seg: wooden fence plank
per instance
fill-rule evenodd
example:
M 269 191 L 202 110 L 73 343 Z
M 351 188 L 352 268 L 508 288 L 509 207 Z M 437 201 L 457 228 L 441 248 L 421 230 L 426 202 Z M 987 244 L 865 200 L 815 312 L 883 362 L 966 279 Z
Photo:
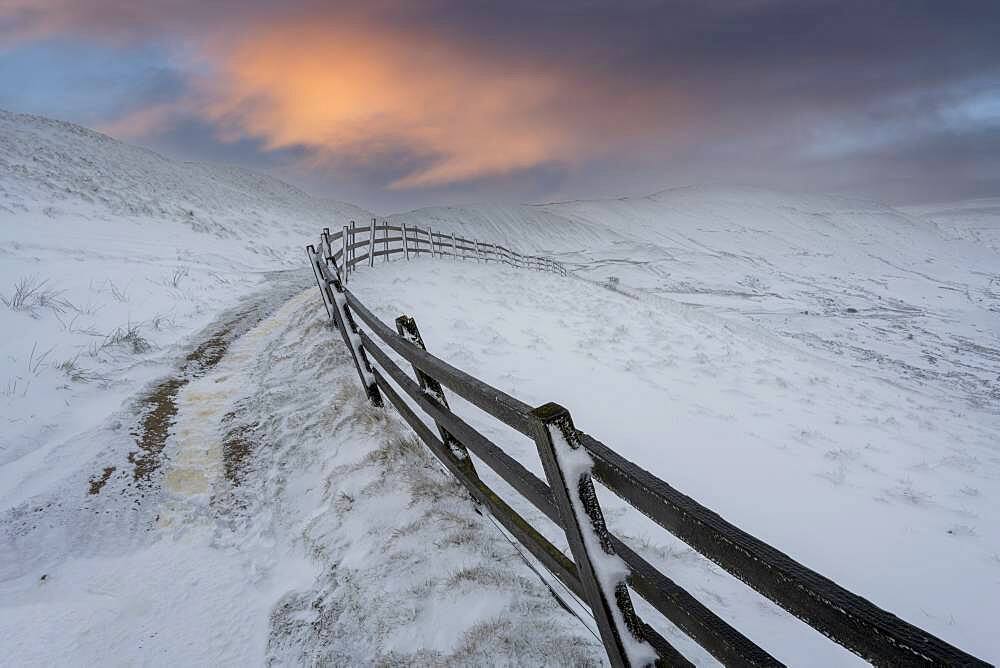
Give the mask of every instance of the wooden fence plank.
M 652 662 L 653 650 L 643 637 L 626 585 L 624 568 L 619 575 L 611 571 L 617 561 L 591 479 L 589 458 L 579 445 L 569 412 L 558 404 L 548 403 L 531 412 L 534 439 L 560 516 L 560 524 L 564 530 L 585 592 L 585 597 L 594 615 L 604 645 L 613 666 L 645 665 Z M 582 453 L 587 459 L 585 464 L 579 459 Z

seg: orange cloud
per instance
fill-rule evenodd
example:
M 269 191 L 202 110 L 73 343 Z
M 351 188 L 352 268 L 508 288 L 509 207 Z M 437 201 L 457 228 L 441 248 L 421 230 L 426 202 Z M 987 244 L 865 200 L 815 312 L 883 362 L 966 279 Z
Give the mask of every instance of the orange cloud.
M 387 154 L 410 156 L 414 166 L 389 187 L 406 188 L 433 186 L 504 174 L 550 162 L 573 164 L 643 136 L 670 134 L 683 114 L 679 97 L 663 87 L 546 60 L 545 56 L 520 54 L 496 44 L 479 44 L 392 23 L 387 18 L 397 15 L 376 2 L 367 10 L 306 7 L 282 18 L 246 12 L 219 22 L 208 17 L 182 25 L 167 3 L 131 3 L 120 0 L 103 0 L 87 11 L 71 0 L 0 0 L 0 36 L 6 21 L 8 38 L 35 39 L 43 35 L 83 33 L 113 40 L 131 39 L 170 25 L 176 40 L 198 57 L 189 93 L 180 99 L 133 111 L 104 125 L 105 132 L 129 138 L 148 137 L 172 126 L 181 118 L 194 116 L 214 124 L 222 139 L 258 138 L 268 150 L 303 146 L 314 163 L 375 163 Z M 213 11 L 192 0 L 180 0 L 179 15 Z
M 427 163 L 390 185 L 399 188 L 439 185 L 504 173 L 552 161 L 571 162 L 607 148 L 617 140 L 666 124 L 678 107 L 672 97 L 659 92 L 647 94 L 636 105 L 635 94 L 604 78 L 482 52 L 418 35 L 378 29 L 371 25 L 312 20 L 276 26 L 262 24 L 232 43 L 212 47 L 216 71 L 203 83 L 200 113 L 230 133 L 256 136 L 272 149 L 301 146 L 314 150 L 316 158 L 361 159 L 388 146 L 426 157 Z M 633 103 L 621 111 L 621 101 L 631 96 Z

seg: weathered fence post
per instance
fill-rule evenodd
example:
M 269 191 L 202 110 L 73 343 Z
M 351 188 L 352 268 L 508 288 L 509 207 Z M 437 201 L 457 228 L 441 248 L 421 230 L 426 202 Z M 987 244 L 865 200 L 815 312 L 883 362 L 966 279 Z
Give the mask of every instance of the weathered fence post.
M 432 228 L 429 226 L 427 231 L 429 244 L 430 244 L 430 251 L 432 259 L 436 257 L 435 253 L 434 244 L 434 240 Z
M 329 233 L 329 228 L 323 228 L 320 237 L 320 248 L 323 258 L 329 263 L 333 263 L 336 268 L 336 265 L 333 259 L 333 253 Z
M 614 553 L 590 473 L 592 461 L 579 442 L 569 411 L 556 403 L 548 403 L 531 411 L 533 434 L 579 576 L 612 666 L 644 665 L 655 662 L 656 656 L 651 646 L 642 639 L 640 627 L 625 582 L 627 568 Z
M 453 254 L 457 259 L 459 257 L 458 252 L 455 234 L 453 232 L 451 235 Z
M 330 301 L 325 289 L 324 279 L 317 264 L 317 253 L 314 246 L 310 244 L 306 247 L 307 255 L 311 267 L 312 267 L 323 302 L 328 314 L 331 319 L 334 317 L 334 312 Z
M 409 252 L 407 234 L 407 228 L 405 223 L 401 224 L 402 233 L 402 243 L 404 254 L 404 259 L 409 261 Z
M 474 251 L 476 258 L 477 262 L 482 261 L 482 256 L 478 240 L 474 239 L 473 242 L 474 247 Z
M 371 225 L 369 242 L 368 261 L 369 267 L 373 267 L 374 263 L 375 242 L 376 226 L 376 219 L 373 217 Z
M 348 282 L 348 276 L 351 268 L 348 262 L 348 250 L 349 246 L 348 239 L 349 228 L 344 225 L 342 232 L 342 264 L 343 268 L 342 275 L 342 279 L 345 284 Z
M 353 245 L 356 239 L 355 235 L 356 235 L 355 229 L 356 225 L 354 220 L 350 220 L 350 244 Z M 351 253 L 352 267 L 354 266 L 353 261 L 356 256 L 356 249 L 352 248 L 350 252 Z
M 384 259 L 385 263 L 390 261 L 389 246 L 389 222 L 387 219 L 384 224 L 383 233 L 383 249 L 385 252 Z
M 465 446 L 452 435 L 441 424 L 436 422 L 438 430 L 444 443 L 455 462 L 464 472 L 474 480 L 479 480 L 474 464 Z M 411 365 L 421 388 L 430 400 L 437 404 L 446 411 L 450 409 L 441 384 L 416 366 Z M 426 352 L 426 347 L 415 321 L 411 316 L 401 315 L 395 321 L 397 331 L 399 335 L 420 349 Z

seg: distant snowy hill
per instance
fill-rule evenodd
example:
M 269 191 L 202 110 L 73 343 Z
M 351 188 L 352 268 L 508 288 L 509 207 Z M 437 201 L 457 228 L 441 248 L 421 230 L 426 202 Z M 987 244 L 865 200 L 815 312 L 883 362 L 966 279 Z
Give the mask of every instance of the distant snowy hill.
M 986 198 L 973 200 L 909 208 L 908 211 L 933 223 L 948 237 L 974 241 L 987 246 L 1000 253 L 1000 198 Z
M 270 237 L 285 240 L 297 249 L 303 236 L 312 235 L 315 229 L 353 218 L 362 220 L 372 215 L 358 207 L 344 203 L 315 198 L 279 180 L 231 166 L 174 162 L 146 149 L 136 147 L 74 124 L 0 110 L 0 211 L 9 216 L 39 212 L 50 218 L 71 215 L 91 220 L 137 219 L 158 220 L 228 239 L 278 245 Z
M 733 321 L 763 325 L 766 332 L 851 358 L 888 377 L 905 376 L 929 388 L 944 389 L 981 406 L 1000 407 L 1000 253 L 995 242 L 1000 226 L 1000 209 L 993 200 L 911 211 L 850 197 L 792 194 L 749 188 L 688 187 L 668 190 L 644 197 L 513 206 L 483 206 L 421 209 L 390 217 L 396 221 L 502 240 L 519 249 L 554 253 L 579 276 L 598 281 L 617 276 L 623 289 L 640 291 L 647 299 L 667 298 L 712 311 Z

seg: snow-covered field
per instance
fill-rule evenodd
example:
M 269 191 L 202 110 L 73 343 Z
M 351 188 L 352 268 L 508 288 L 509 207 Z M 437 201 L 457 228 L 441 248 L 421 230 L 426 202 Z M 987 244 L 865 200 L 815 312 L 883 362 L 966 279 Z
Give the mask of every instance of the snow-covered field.
M 177 163 L 68 124 L 0 112 L 0 294 L 11 304 L 19 282 L 36 289 L 16 308 L 0 306 L 0 647 L 16 665 L 101 662 L 171 664 L 336 663 L 601 663 L 602 649 L 588 628 L 558 605 L 491 522 L 480 516 L 392 415 L 367 407 L 342 343 L 328 326 L 301 248 L 325 228 L 371 217 L 352 205 L 314 199 L 278 181 L 231 168 Z M 380 264 L 352 275 L 351 287 L 380 317 L 415 316 L 431 352 L 534 405 L 553 400 L 568 406 L 579 426 L 731 521 L 873 602 L 987 660 L 1000 661 L 994 621 L 1000 612 L 1000 208 L 989 200 L 901 210 L 870 202 L 742 189 L 687 188 L 641 198 L 539 205 L 421 209 L 389 218 L 555 255 L 573 270 L 569 278 L 465 261 L 423 259 Z M 789 665 L 846 665 L 857 660 L 768 603 L 610 496 L 603 499 L 611 527 L 712 609 Z M 531 469 L 542 472 L 532 443 L 456 399 L 452 405 Z M 701 664 L 712 660 L 668 627 L 662 631 Z

